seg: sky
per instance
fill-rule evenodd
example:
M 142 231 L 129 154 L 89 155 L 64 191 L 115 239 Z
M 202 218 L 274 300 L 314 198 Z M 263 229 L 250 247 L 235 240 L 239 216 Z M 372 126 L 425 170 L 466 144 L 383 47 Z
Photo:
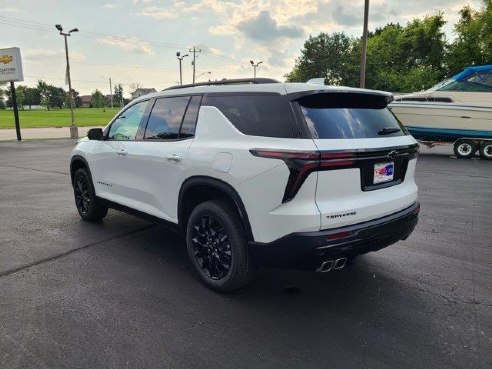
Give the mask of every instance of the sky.
M 292 69 L 306 39 L 321 32 L 343 32 L 358 37 L 362 34 L 364 0 L 124 0 L 0 0 L 0 48 L 19 47 L 22 55 L 25 80 L 22 84 L 33 86 L 39 78 L 58 87 L 65 87 L 65 59 L 63 38 L 53 26 L 60 23 L 66 31 L 76 27 L 80 30 L 69 38 L 72 86 L 83 95 L 92 93 L 96 88 L 109 95 L 109 80 L 122 84 L 126 97 L 135 85 L 160 90 L 179 82 L 179 67 L 176 52 L 190 55 L 183 59 L 183 83 L 192 83 L 192 54 L 188 51 L 194 46 L 202 52 L 197 53 L 196 66 L 197 82 L 212 79 L 253 77 L 253 69 L 249 61 L 262 62 L 257 69 L 258 77 L 268 77 L 283 80 L 283 76 Z M 389 22 L 405 24 L 415 18 L 443 12 L 447 23 L 444 29 L 449 40 L 453 38 L 452 27 L 458 18 L 458 11 L 467 4 L 479 9 L 481 0 L 370 0 L 369 29 L 372 30 Z

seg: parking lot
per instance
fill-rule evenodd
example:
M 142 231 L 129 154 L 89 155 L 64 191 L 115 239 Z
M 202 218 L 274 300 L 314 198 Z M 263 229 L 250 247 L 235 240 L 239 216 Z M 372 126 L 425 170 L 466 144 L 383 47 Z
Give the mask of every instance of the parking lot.
M 279 270 L 260 270 L 257 277 L 249 287 L 230 295 L 220 295 L 207 289 L 192 275 L 183 240 L 158 226 L 112 210 L 102 223 L 96 224 L 82 223 L 75 208 L 68 170 L 69 155 L 74 143 L 69 140 L 0 143 L 0 368 L 381 368 L 492 368 L 492 161 L 452 159 L 448 148 L 423 149 L 416 169 L 422 207 L 419 225 L 411 238 L 378 252 L 362 256 L 342 270 L 320 275 L 313 273 Z

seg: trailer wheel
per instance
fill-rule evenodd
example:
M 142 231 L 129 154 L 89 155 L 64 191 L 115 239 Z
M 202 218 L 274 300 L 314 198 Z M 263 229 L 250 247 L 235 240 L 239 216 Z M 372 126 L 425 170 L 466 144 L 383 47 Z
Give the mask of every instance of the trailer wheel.
M 454 152 L 457 158 L 471 158 L 475 153 L 477 149 L 477 147 L 474 141 L 470 140 L 462 139 L 458 139 L 454 144 Z
M 484 141 L 480 146 L 480 156 L 484 159 L 492 160 L 492 141 Z

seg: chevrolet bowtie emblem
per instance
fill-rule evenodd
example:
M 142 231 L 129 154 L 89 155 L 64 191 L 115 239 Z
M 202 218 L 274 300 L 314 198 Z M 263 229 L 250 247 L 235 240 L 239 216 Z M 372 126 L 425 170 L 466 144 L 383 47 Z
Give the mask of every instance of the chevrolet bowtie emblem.
M 398 151 L 394 150 L 393 150 L 389 152 L 386 157 L 388 158 L 386 159 L 393 159 L 398 155 Z
M 6 64 L 10 63 L 13 59 L 13 57 L 8 55 L 2 55 L 0 58 L 0 62 L 4 64 Z

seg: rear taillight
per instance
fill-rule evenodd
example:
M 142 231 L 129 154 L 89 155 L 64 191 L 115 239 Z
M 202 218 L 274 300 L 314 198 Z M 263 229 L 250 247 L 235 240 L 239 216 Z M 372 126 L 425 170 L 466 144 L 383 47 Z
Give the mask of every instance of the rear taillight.
M 353 153 L 345 152 L 330 152 L 308 151 L 274 150 L 275 149 L 251 149 L 250 151 L 254 156 L 266 158 L 283 160 L 286 164 L 290 172 L 289 178 L 285 190 L 282 202 L 286 202 L 294 198 L 309 174 L 318 170 L 323 170 L 336 169 L 342 167 L 347 167 L 353 165 L 354 161 Z
M 283 160 L 286 164 L 290 172 L 288 181 L 283 198 L 283 202 L 287 202 L 295 196 L 310 173 L 316 171 L 320 171 L 351 168 L 358 168 L 363 173 L 367 172 L 365 178 L 369 178 L 371 186 L 364 184 L 364 175 L 362 174 L 361 182 L 363 191 L 377 189 L 377 188 L 372 182 L 373 165 L 380 162 L 400 160 L 401 169 L 400 172 L 401 180 L 393 182 L 400 183 L 404 179 L 406 168 L 403 163 L 408 163 L 409 160 L 415 158 L 418 148 L 418 144 L 394 147 L 367 149 L 340 150 L 336 151 L 302 151 L 270 149 L 251 149 L 250 151 L 254 156 L 266 158 Z M 371 188 L 366 189 L 366 186 Z

